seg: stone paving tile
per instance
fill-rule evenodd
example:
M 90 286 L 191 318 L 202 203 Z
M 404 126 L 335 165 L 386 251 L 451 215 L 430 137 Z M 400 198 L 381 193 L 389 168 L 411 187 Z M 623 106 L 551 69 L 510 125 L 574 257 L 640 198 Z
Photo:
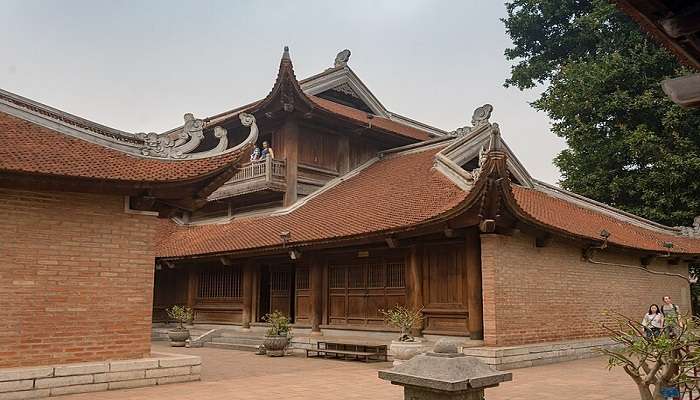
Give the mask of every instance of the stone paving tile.
M 402 389 L 377 378 L 377 370 L 390 367 L 389 363 L 366 363 L 313 359 L 306 359 L 302 356 L 275 358 L 257 356 L 252 353 L 208 348 L 190 349 L 174 349 L 156 342 L 152 351 L 173 353 L 177 352 L 200 355 L 203 359 L 202 382 L 198 382 L 97 393 L 63 396 L 61 400 L 250 400 L 273 398 L 326 400 L 349 399 L 398 400 L 403 398 Z M 513 370 L 514 381 L 487 391 L 488 400 L 558 400 L 562 399 L 595 400 L 609 399 L 622 400 L 638 400 L 636 388 L 621 370 L 608 371 L 605 367 L 605 360 L 597 358 L 522 369 Z

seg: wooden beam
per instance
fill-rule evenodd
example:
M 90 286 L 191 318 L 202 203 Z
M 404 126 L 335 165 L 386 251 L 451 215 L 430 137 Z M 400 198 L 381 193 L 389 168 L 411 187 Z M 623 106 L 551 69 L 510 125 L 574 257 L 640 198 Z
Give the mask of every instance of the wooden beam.
M 649 254 L 651 255 L 646 255 L 640 258 L 640 261 L 641 265 L 646 267 L 650 265 L 656 258 L 657 256 L 654 254 Z
M 539 248 L 542 248 L 550 245 L 553 239 L 552 235 L 548 233 L 544 233 L 544 234 L 536 236 L 535 241 L 535 246 Z
M 468 310 L 469 314 L 468 321 L 468 327 L 470 335 L 470 339 L 483 339 L 483 304 L 482 281 L 480 241 L 480 234 L 474 229 L 469 229 L 467 233 L 465 242 L 466 250 L 467 276 L 467 290 Z
M 385 239 L 385 243 L 386 241 L 388 247 L 392 249 L 397 248 L 399 245 L 399 241 L 397 238 L 393 237 L 388 237 L 386 238 Z
M 483 233 L 494 233 L 496 229 L 496 221 L 492 219 L 483 219 L 479 224 L 480 231 Z
M 675 38 L 691 35 L 696 32 L 700 31 L 700 11 L 696 11 L 685 15 L 676 16 L 659 20 L 659 24 L 662 28 L 670 37 Z

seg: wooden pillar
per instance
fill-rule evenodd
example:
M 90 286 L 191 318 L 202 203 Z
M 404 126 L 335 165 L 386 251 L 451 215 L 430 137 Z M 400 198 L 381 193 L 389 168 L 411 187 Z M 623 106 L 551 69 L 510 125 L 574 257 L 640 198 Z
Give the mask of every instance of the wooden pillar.
M 195 267 L 190 266 L 187 271 L 188 276 L 187 293 L 187 298 L 186 303 L 187 307 L 191 308 L 195 305 L 195 301 L 197 290 L 197 279 Z
M 481 251 L 480 236 L 478 231 L 471 229 L 467 231 L 466 238 L 467 287 L 468 299 L 468 310 L 469 314 L 468 327 L 470 334 L 470 339 L 483 339 L 483 305 L 482 282 L 481 259 Z
M 420 309 L 424 307 L 423 301 L 422 274 L 422 265 L 421 261 L 422 255 L 422 246 L 413 246 L 409 248 L 408 260 L 406 272 L 406 279 L 407 299 L 408 307 L 412 309 Z M 419 326 L 415 327 L 412 333 L 415 336 L 422 336 L 423 322 L 421 322 Z
M 323 314 L 323 270 L 321 261 L 318 256 L 310 258 L 309 267 L 311 290 L 311 333 L 316 335 L 321 334 L 320 326 L 322 322 Z
M 285 143 L 284 145 L 284 149 L 286 161 L 286 190 L 284 198 L 284 206 L 288 206 L 296 202 L 297 198 L 298 163 L 299 133 L 299 129 L 297 121 L 293 118 L 289 118 L 282 127 L 282 136 Z
M 243 297 L 242 302 L 243 306 L 242 315 L 242 327 L 245 329 L 249 329 L 252 321 L 253 285 L 253 279 L 254 269 L 252 260 L 247 260 L 244 264 L 242 270 L 242 293 Z

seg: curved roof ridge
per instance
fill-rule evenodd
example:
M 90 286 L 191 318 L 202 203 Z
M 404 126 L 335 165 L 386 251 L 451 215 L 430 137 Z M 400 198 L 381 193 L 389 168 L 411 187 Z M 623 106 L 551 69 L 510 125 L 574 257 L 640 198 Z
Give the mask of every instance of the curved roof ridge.
M 662 233 L 671 234 L 680 234 L 681 230 L 678 228 L 665 225 L 639 216 L 625 211 L 604 203 L 600 202 L 551 184 L 541 181 L 535 179 L 536 189 L 545 189 L 540 190 L 567 201 L 571 201 L 594 211 L 602 212 L 613 217 L 638 226 L 642 228 L 651 229 Z

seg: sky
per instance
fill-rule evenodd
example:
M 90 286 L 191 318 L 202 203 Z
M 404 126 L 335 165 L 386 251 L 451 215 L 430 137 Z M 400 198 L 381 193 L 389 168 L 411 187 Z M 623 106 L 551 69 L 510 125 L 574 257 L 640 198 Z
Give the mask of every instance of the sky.
M 550 119 L 529 105 L 544 88 L 524 92 L 503 86 L 512 65 L 502 54 L 511 44 L 500 19 L 506 15 L 503 3 L 497 0 L 303 1 L 62 1 L 0 0 L 0 88 L 88 119 L 127 132 L 160 132 L 181 125 L 183 113 L 190 112 L 201 119 L 264 97 L 273 86 L 283 47 L 288 44 L 297 77 L 301 79 L 331 67 L 336 54 L 346 48 L 351 50 L 350 66 L 388 110 L 449 131 L 470 123 L 473 110 L 487 102 L 495 106 L 490 120 L 499 124 L 503 137 L 533 177 L 555 184 L 561 176 L 551 161 L 566 143 L 550 132 Z

